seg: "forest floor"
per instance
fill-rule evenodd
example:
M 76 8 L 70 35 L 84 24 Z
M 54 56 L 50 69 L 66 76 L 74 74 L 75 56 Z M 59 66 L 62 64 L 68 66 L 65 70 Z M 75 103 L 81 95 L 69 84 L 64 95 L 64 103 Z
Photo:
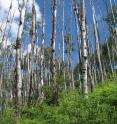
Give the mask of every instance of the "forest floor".
M 89 98 L 88 99 L 84 99 L 84 98 L 78 90 L 74 90 L 62 91 L 61 92 L 58 98 L 58 103 L 56 104 L 50 104 L 46 99 L 45 102 L 43 104 L 35 106 L 36 105 L 34 105 L 30 107 L 22 107 L 21 112 L 21 119 L 20 124 L 117 124 L 117 81 L 110 81 L 105 84 L 96 88 L 95 92 L 89 94 Z M 10 108 L 0 116 L 0 124 L 16 124 L 15 110 L 11 108 Z M 52 102 L 51 99 L 50 102 Z

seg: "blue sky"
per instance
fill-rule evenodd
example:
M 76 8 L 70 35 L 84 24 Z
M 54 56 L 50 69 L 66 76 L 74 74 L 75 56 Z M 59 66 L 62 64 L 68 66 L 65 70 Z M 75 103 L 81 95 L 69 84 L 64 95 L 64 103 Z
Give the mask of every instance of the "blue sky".
M 72 55 L 73 57 L 73 64 L 76 65 L 78 61 L 77 37 L 76 33 L 75 20 L 73 10 L 71 12 L 71 1 L 73 0 L 65 0 L 65 34 L 68 33 L 70 25 L 69 26 L 70 14 L 72 17 L 72 23 L 71 27 L 72 27 L 71 31 L 72 35 L 72 41 L 74 44 L 75 51 L 74 51 Z M 96 12 L 97 19 L 99 32 L 100 36 L 100 42 L 103 43 L 106 41 L 105 39 L 104 30 L 103 32 L 102 18 L 106 16 L 106 7 L 104 1 L 106 1 L 110 7 L 109 0 L 93 0 Z M 45 0 L 46 2 L 46 13 L 45 17 L 46 22 L 45 33 L 45 46 L 50 46 L 51 37 L 52 31 L 52 14 L 51 12 L 52 0 Z M 19 18 L 19 15 L 18 4 L 17 0 L 13 0 L 13 7 L 10 13 L 11 13 L 12 17 L 14 12 L 15 12 L 15 14 L 13 22 L 11 25 L 11 29 L 10 32 L 11 34 L 8 39 L 7 42 L 8 45 L 16 41 L 17 34 L 19 21 L 17 18 Z M 95 41 L 93 33 L 93 29 L 92 14 L 90 6 L 90 0 L 85 0 L 86 8 L 87 21 L 89 30 L 89 40 L 92 45 L 95 46 Z M 2 24 L 2 26 L 3 31 L 6 23 L 6 19 L 9 9 L 10 4 L 10 0 L 0 0 L 0 22 L 0 28 Z M 62 6 L 59 2 L 58 6 L 57 21 L 57 29 L 56 48 L 56 54 L 58 51 L 58 43 L 61 42 L 62 42 L 61 31 L 62 33 Z M 40 20 L 41 19 L 42 5 L 43 0 L 37 0 L 37 2 L 36 7 L 38 20 Z M 27 40 L 23 42 L 24 47 L 22 48 L 25 48 L 25 52 L 23 53 L 26 53 L 28 47 L 29 47 L 31 51 L 31 40 L 29 39 L 25 39 Z M 107 38 L 109 35 L 109 29 L 107 24 L 104 24 L 104 28 L 106 32 Z M 31 11 L 32 4 L 32 0 L 28 0 L 28 11 Z M 38 34 L 39 38 L 39 48 L 41 45 L 41 27 Z M 116 3 L 117 5 L 117 0 L 111 0 L 113 4 Z M 8 30 L 10 26 L 10 24 L 9 23 Z M 0 34 L 1 37 L 3 35 L 1 34 Z M 19 0 L 20 2 L 23 0 Z M 57 1 L 61 1 L 63 0 L 59 0 Z M 78 0 L 79 3 L 80 0 Z M 0 41 L 1 43 L 1 38 Z M 10 16 L 9 18 L 11 18 Z M 62 49 L 62 46 L 61 47 Z
M 19 17 L 20 15 L 18 7 L 18 1 L 16 0 L 0 0 L 0 44 L 2 40 L 2 38 L 4 34 L 5 26 L 6 28 L 6 33 L 5 31 L 6 37 L 8 34 L 7 41 L 6 38 L 3 42 L 3 48 L 7 47 L 7 45 L 9 45 L 15 42 L 17 37 L 18 28 L 19 22 Z M 32 0 L 28 0 L 27 7 L 27 11 L 28 13 L 32 13 Z M 39 6 L 36 2 L 36 6 L 37 18 L 39 21 L 41 18 L 41 14 L 39 10 Z M 10 20 L 8 24 L 7 22 L 7 27 L 6 25 L 7 17 Z M 19 4 L 21 8 L 22 0 L 19 0 Z M 12 3 L 12 7 L 9 11 L 9 8 Z M 28 44 L 24 42 L 26 41 L 22 42 L 26 45 Z M 10 33 L 8 33 L 9 31 L 10 29 Z
M 104 1 L 106 0 L 94 0 L 94 4 L 97 18 L 98 24 L 98 29 L 100 29 L 100 33 L 99 31 L 100 37 L 100 42 L 103 43 L 105 42 L 105 40 L 103 28 L 102 21 L 101 21 L 104 16 L 106 16 L 106 7 Z M 51 0 L 46 0 L 46 8 L 45 12 L 46 16 L 45 21 L 46 19 L 45 36 L 45 44 L 47 47 L 50 43 L 52 27 L 52 20 L 51 7 L 52 3 Z M 86 8 L 87 21 L 89 30 L 89 37 L 90 43 L 94 45 L 95 42 L 93 34 L 93 29 L 92 14 L 90 6 L 90 4 L 89 0 L 85 0 Z M 77 44 L 76 31 L 74 15 L 73 10 L 72 12 L 72 35 L 75 51 L 73 53 L 73 62 L 74 66 L 76 63 L 77 65 L 78 59 Z M 58 4 L 58 8 L 57 25 L 57 31 L 56 46 L 57 50 L 58 49 L 58 45 L 59 39 L 61 43 L 62 42 L 61 35 L 62 27 L 62 8 L 61 4 Z M 71 0 L 65 0 L 65 26 L 66 30 L 65 33 L 67 33 L 69 29 L 69 21 L 71 10 Z M 109 30 L 107 25 L 105 24 L 104 23 L 104 28 L 106 31 L 106 35 L 109 36 Z M 38 0 L 38 3 L 40 7 L 40 11 L 42 11 L 42 4 L 43 0 Z M 41 45 L 41 32 L 40 30 L 39 37 L 39 45 Z M 117 4 L 117 0 L 112 0 L 112 3 L 116 2 Z M 109 5 L 109 0 L 107 0 L 107 1 Z M 61 47 L 62 49 L 62 46 Z

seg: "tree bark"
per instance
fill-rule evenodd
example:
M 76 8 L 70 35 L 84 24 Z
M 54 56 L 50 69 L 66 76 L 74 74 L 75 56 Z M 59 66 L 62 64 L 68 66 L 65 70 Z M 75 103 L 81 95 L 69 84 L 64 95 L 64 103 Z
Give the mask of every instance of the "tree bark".
M 53 10 L 52 14 L 53 16 L 53 20 L 52 33 L 52 43 L 51 41 L 52 53 L 51 62 L 52 66 L 51 64 L 52 68 L 51 69 L 52 77 L 52 83 L 54 83 L 55 85 L 56 81 L 56 55 L 55 51 L 56 41 L 56 23 L 57 19 L 56 21 L 57 15 L 57 0 L 53 0 Z
M 32 9 L 33 18 L 31 19 L 33 19 L 32 22 L 32 40 L 31 49 L 30 64 L 30 68 L 31 72 L 30 77 L 30 81 L 29 96 L 29 102 L 28 100 L 29 104 L 32 102 L 32 97 L 34 94 L 34 87 L 35 89 L 34 82 L 34 57 L 35 53 L 34 49 L 36 41 L 36 13 L 35 4 L 35 0 L 33 0 Z
M 64 44 L 65 40 L 64 42 L 64 2 L 65 4 L 64 0 L 63 0 L 62 7 L 62 57 L 63 69 L 64 83 L 65 91 L 67 87 L 66 85 L 65 76 L 65 60 L 64 62 L 65 57 L 64 53 L 65 49 L 65 45 Z
M 88 61 L 87 56 L 87 49 L 86 34 L 86 17 L 85 4 L 84 0 L 82 0 L 81 3 L 81 53 L 82 57 L 81 55 L 82 59 L 82 70 L 81 68 L 82 72 L 82 78 L 83 92 L 85 96 L 86 99 L 88 96 L 88 89 L 87 74 L 87 65 Z
M 43 0 L 43 7 L 42 20 L 42 42 L 41 53 L 41 57 L 40 70 L 40 77 L 41 85 L 43 88 L 44 81 L 43 83 L 44 80 L 43 79 L 44 75 L 43 77 L 44 69 L 44 47 L 45 33 L 45 0 Z
M 98 33 L 97 27 L 95 14 L 95 10 L 93 5 L 93 1 L 91 0 L 90 0 L 91 8 L 93 16 L 94 32 L 95 34 L 96 45 L 96 49 L 98 60 L 100 73 L 101 79 L 102 84 L 104 82 L 104 78 L 102 66 L 101 60 L 100 49 L 100 45 Z
M 17 38 L 16 43 L 16 106 L 19 107 L 22 103 L 22 98 L 21 100 L 22 96 L 22 84 L 21 69 L 21 48 L 22 36 L 24 24 L 25 16 L 26 6 L 27 0 L 23 0 L 22 6 L 20 14 L 20 21 L 19 25 Z

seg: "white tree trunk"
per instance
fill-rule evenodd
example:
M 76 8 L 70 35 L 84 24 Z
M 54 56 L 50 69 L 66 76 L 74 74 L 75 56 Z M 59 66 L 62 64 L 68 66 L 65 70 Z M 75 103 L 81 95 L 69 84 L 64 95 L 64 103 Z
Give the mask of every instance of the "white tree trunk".
M 52 66 L 51 64 L 52 68 L 51 70 L 52 76 L 52 82 L 55 83 L 56 83 L 56 66 L 55 68 L 56 64 L 56 55 L 55 51 L 56 41 L 56 25 L 57 11 L 57 0 L 53 0 L 53 13 L 52 11 L 53 16 L 53 20 L 52 33 L 52 40 L 51 44 L 52 50 L 52 56 L 51 60 Z
M 96 50 L 98 59 L 99 67 L 101 78 L 102 84 L 104 81 L 104 79 L 102 65 L 101 60 L 100 49 L 100 45 L 98 33 L 97 28 L 96 19 L 95 14 L 95 10 L 93 5 L 93 1 L 91 0 L 90 0 L 92 13 L 93 15 L 93 16 L 94 30 L 96 43 Z
M 64 40 L 64 0 L 63 0 L 62 7 L 62 57 L 63 69 L 64 83 L 65 89 L 66 91 L 66 87 L 65 74 L 65 60 L 64 62 L 65 57 L 64 53 L 65 49 Z
M 82 79 L 83 91 L 86 98 L 88 97 L 88 89 L 87 74 L 87 65 L 88 61 L 87 56 L 87 49 L 86 34 L 86 17 L 85 4 L 84 0 L 82 0 L 81 3 L 81 8 L 82 6 L 81 11 L 81 51 L 82 57 L 81 55 L 82 59 Z
M 33 18 L 31 19 L 33 19 L 32 22 L 32 40 L 31 49 L 30 64 L 30 68 L 31 72 L 30 77 L 30 81 L 29 96 L 29 105 L 32 100 L 32 96 L 34 95 L 34 87 L 35 89 L 34 82 L 34 57 L 35 51 L 34 51 L 36 40 L 36 13 L 35 4 L 35 0 L 33 0 L 32 9 Z
M 22 84 L 21 69 L 21 48 L 22 36 L 24 24 L 25 15 L 26 7 L 27 0 L 23 0 L 22 2 L 22 6 L 20 14 L 20 21 L 19 25 L 17 38 L 16 43 L 16 91 L 17 89 L 16 94 L 16 103 L 17 105 L 21 105 L 22 101 L 21 97 L 22 95 Z
M 44 83 L 43 80 L 44 75 L 43 77 L 44 69 L 44 47 L 45 33 L 45 0 L 43 0 L 43 7 L 42 20 L 42 43 L 41 52 L 41 56 L 40 69 L 40 77 L 41 85 L 42 87 Z

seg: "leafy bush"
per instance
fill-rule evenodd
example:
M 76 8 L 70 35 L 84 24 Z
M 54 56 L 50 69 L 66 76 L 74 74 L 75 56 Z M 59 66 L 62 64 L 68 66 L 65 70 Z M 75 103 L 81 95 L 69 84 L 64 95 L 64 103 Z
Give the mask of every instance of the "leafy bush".
M 1 114 L 0 117 L 0 124 L 16 124 L 15 111 L 12 109 L 7 109 L 7 111 L 3 111 L 5 112 Z
M 56 104 L 50 105 L 46 102 L 41 105 L 37 106 L 33 106 L 29 108 L 27 107 L 22 108 L 21 113 L 22 111 L 21 124 L 116 124 L 117 120 L 117 84 L 115 83 L 107 83 L 106 85 L 98 87 L 94 93 L 89 94 L 89 98 L 88 99 L 84 99 L 81 93 L 77 90 L 73 90 L 63 91 L 59 97 L 58 100 L 58 104 Z M 4 114 L 1 122 L 3 122 L 0 124 L 15 124 L 15 120 L 13 116 L 11 117 L 10 118 L 9 113 L 6 113 L 5 117 Z

